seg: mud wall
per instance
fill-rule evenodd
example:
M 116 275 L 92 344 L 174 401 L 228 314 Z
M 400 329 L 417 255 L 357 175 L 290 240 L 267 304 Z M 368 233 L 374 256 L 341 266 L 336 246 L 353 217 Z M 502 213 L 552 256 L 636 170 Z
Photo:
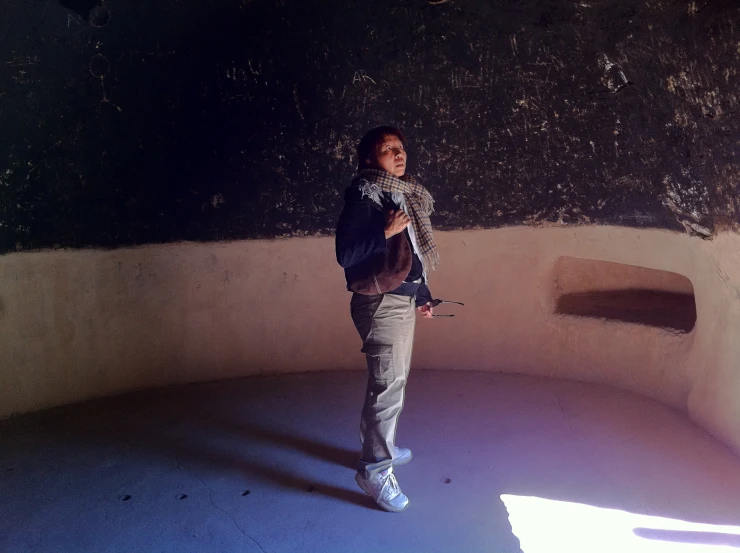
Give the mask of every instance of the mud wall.
M 411 139 L 410 170 L 420 176 L 438 199 L 434 224 L 441 229 L 495 228 L 519 224 L 604 224 L 671 229 L 707 237 L 737 222 L 739 162 L 737 158 L 740 7 L 730 0 L 601 0 L 582 2 L 555 0 L 408 2 L 341 0 L 239 0 L 155 2 L 77 0 L 4 0 L 0 14 L 0 252 L 59 247 L 116 246 L 184 240 L 204 241 L 330 234 L 355 163 L 354 146 L 367 129 L 382 123 L 404 127 Z
M 344 291 L 342 271 L 334 263 L 332 238 L 308 238 L 205 244 L 179 244 L 121 249 L 8 254 L 0 259 L 0 417 L 139 388 L 239 376 L 322 370 L 365 370 L 359 339 L 349 317 L 349 293 Z M 723 234 L 708 242 L 668 231 L 586 226 L 569 229 L 516 228 L 438 233 L 443 265 L 431 280 L 434 296 L 464 302 L 466 307 L 440 306 L 439 312 L 455 313 L 457 317 L 419 321 L 412 369 L 487 370 L 524 373 L 602 383 L 640 393 L 687 412 L 695 420 L 740 451 L 740 374 L 738 370 L 740 319 L 740 241 L 736 234 Z M 563 309 L 562 297 L 588 298 L 587 310 Z M 637 290 L 639 302 L 627 302 Z M 615 295 L 621 310 L 612 310 Z

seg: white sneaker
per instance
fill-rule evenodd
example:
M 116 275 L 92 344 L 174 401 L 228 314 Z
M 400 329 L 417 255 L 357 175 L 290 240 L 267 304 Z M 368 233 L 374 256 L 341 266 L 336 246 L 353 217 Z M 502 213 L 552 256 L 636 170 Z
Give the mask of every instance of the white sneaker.
M 366 478 L 359 472 L 356 474 L 355 479 L 360 488 L 368 495 L 373 498 L 380 507 L 391 512 L 402 512 L 408 507 L 409 501 L 407 497 L 401 491 L 391 467 L 379 473 L 375 476 L 371 478 Z
M 404 465 L 410 462 L 413 458 L 411 450 L 406 448 L 400 448 L 394 446 L 393 459 L 392 464 L 396 466 Z

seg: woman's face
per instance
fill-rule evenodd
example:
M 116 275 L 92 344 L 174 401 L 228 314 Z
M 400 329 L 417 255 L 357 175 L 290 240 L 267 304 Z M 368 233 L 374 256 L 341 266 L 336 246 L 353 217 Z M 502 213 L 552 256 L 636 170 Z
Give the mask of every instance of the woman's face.
M 385 135 L 382 141 L 375 147 L 375 161 L 371 160 L 371 165 L 385 170 L 397 178 L 405 175 L 407 155 L 400 139 L 394 135 Z

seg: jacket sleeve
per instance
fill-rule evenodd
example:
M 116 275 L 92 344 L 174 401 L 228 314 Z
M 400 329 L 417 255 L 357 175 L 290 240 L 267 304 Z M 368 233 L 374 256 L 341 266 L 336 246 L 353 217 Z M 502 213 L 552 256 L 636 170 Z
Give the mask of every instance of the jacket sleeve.
M 416 306 L 421 307 L 432 301 L 433 297 L 426 283 L 422 283 L 419 287 L 417 292 L 416 299 Z
M 386 241 L 383 224 L 384 220 L 381 212 L 375 209 L 366 201 L 362 200 L 358 192 L 355 194 L 349 189 L 345 197 L 345 204 L 337 226 L 336 239 L 336 257 L 339 264 L 346 269 L 354 266 L 364 261 L 377 253 L 386 251 Z

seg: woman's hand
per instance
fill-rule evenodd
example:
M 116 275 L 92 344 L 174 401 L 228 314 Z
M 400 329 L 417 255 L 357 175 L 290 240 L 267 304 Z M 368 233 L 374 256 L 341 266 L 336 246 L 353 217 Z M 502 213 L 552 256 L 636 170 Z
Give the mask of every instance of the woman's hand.
M 433 307 L 431 306 L 431 302 L 430 302 L 425 305 L 418 307 L 417 308 L 417 309 L 424 318 L 432 318 L 433 316 Z
M 385 224 L 385 236 L 386 240 L 397 234 L 401 233 L 406 229 L 410 222 L 410 219 L 403 210 L 389 210 L 386 215 Z

